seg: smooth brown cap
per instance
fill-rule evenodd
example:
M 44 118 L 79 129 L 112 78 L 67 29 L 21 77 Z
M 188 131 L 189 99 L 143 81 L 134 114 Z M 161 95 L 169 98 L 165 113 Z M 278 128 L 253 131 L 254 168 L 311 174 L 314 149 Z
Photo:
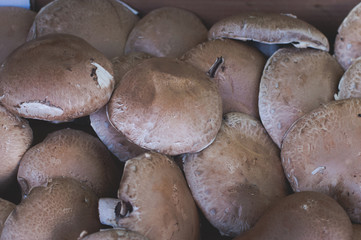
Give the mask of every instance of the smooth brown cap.
M 125 53 L 137 51 L 144 52 L 157 57 L 179 57 L 188 50 L 207 39 L 207 28 L 196 15 L 189 11 L 184 9 L 171 7 L 163 7 L 154 10 L 145 15 L 134 27 L 130 33 L 125 46 Z
M 282 145 L 281 154 L 283 167 L 286 175 L 294 191 L 315 191 L 324 193 L 336 199 L 339 203 L 346 211 L 353 222 L 357 223 L 361 223 L 361 190 L 360 186 L 361 176 L 361 167 L 360 163 L 361 157 L 360 145 L 361 127 L 361 98 L 352 98 L 352 99 L 333 101 L 326 104 L 305 115 L 293 124 L 286 134 Z
M 40 143 L 32 147 L 26 152 L 21 160 L 17 177 L 22 190 L 23 194 L 27 195 L 34 187 L 42 185 L 52 178 L 59 177 L 70 177 L 75 179 L 91 188 L 99 197 L 110 197 L 115 195 L 120 179 L 121 173 L 115 164 L 114 160 L 106 147 L 102 144 L 100 140 L 89 134 L 79 130 L 67 129 L 63 129 L 50 134 Z
M 34 20 L 36 13 L 30 10 L 24 8 L 16 7 L 0 7 L 0 24 L 1 22 L 0 29 L 0 65 L 8 55 L 14 50 L 21 45 L 26 42 L 26 38 L 30 28 Z
M 0 198 L 0 236 L 2 231 L 4 224 L 6 220 L 9 215 L 13 210 L 16 206 L 15 204 L 11 202 L 4 199 Z
M 214 139 L 221 125 L 222 113 L 222 102 L 216 85 L 201 71 L 191 65 L 172 58 L 151 58 L 137 65 L 125 74 L 107 106 L 108 116 L 111 123 L 131 141 L 144 148 L 171 155 L 175 155 L 188 152 L 197 152 L 209 145 Z
M 209 147 L 198 153 L 184 155 L 183 159 L 186 178 L 195 200 L 205 216 L 211 224 L 219 230 L 221 234 L 234 237 L 252 227 L 267 208 L 274 202 L 287 195 L 287 181 L 284 176 L 279 154 L 279 150 L 267 134 L 259 120 L 245 114 L 233 112 L 226 114 L 221 128 L 215 140 Z
M 91 233 L 99 231 L 100 223 L 97 214 L 97 203 L 98 199 L 95 193 L 90 190 L 89 188 L 70 178 L 60 178 L 51 180 L 43 186 L 36 187 L 31 192 L 14 210 L 7 219 L 4 226 L 0 240 L 8 240 L 51 239 L 55 240 L 72 239 L 76 239 L 83 230 Z
M 335 100 L 340 100 L 355 97 L 361 97 L 361 58 L 358 58 L 353 62 L 343 75 L 340 81 L 339 80 L 338 90 L 339 88 L 338 94 L 334 95 Z
M 264 69 L 260 84 L 259 99 L 259 112 L 262 123 L 275 143 L 280 147 L 285 133 L 292 124 L 300 117 L 323 104 L 333 100 L 333 96 L 337 91 L 337 87 L 339 80 L 342 76 L 343 70 L 336 60 L 327 52 L 313 49 L 283 48 L 274 53 L 268 60 Z
M 62 0 L 56 0 L 51 2 L 42 8 L 37 15 L 31 28 L 28 37 L 28 41 L 48 34 L 59 33 L 71 34 L 84 39 L 110 59 L 123 54 L 125 44 L 129 33 L 139 18 L 130 9 L 117 0 L 88 0 L 84 1 Z
M 98 232 L 94 233 L 93 233 L 84 237 L 79 238 L 78 240 L 147 240 L 149 239 L 140 234 L 135 232 L 123 229 L 103 229 Z
M 266 59 L 256 48 L 249 46 L 244 43 L 235 41 L 228 39 L 220 39 L 218 40 L 211 40 L 198 45 L 183 55 L 182 60 L 195 66 L 205 73 L 207 73 L 218 58 L 222 60 L 211 77 L 211 80 L 217 84 L 222 98 L 223 106 L 223 113 L 234 112 L 242 112 L 253 116 L 259 118 L 258 107 L 258 102 L 259 84 Z
M 250 40 L 264 43 L 277 44 L 288 44 L 290 43 L 299 48 L 304 48 L 309 47 L 327 51 L 329 50 L 329 44 L 326 36 L 313 26 L 297 18 L 296 16 L 288 14 L 267 13 L 259 12 L 253 12 L 251 13 L 242 13 L 225 18 L 214 24 L 209 31 L 208 36 L 209 39 L 230 38 L 240 40 Z
M 50 35 L 25 43 L 10 55 L 0 68 L 0 96 L 2 104 L 13 113 L 26 118 L 32 118 L 51 121 L 64 121 L 88 115 L 105 105 L 111 96 L 114 86 L 112 64 L 105 56 L 82 39 L 71 35 L 61 34 Z

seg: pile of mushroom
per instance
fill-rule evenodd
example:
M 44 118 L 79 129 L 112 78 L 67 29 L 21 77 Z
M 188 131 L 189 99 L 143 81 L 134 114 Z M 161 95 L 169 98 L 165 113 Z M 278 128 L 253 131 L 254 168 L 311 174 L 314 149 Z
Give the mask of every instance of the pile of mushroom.
M 150 12 L 143 16 L 123 2 L 117 0 L 95 1 L 53 0 L 38 12 L 12 7 L 0 7 L 0 80 L 0 239 L 47 239 L 210 240 L 316 239 L 345 240 L 359 239 L 361 230 L 361 144 L 361 39 L 353 33 L 361 29 L 361 4 L 355 6 L 340 26 L 334 45 L 330 45 L 326 36 L 313 26 L 291 14 L 244 12 L 220 20 L 208 29 L 199 17 L 188 10 L 166 6 Z M 274 49 L 265 54 L 263 47 Z

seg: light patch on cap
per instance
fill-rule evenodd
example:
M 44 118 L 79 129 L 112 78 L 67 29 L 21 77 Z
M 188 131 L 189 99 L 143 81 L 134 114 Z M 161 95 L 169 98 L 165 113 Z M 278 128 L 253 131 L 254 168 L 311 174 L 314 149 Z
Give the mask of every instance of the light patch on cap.
M 105 69 L 100 65 L 98 63 L 92 62 L 91 64 L 95 66 L 96 68 L 97 81 L 101 89 L 102 88 L 108 88 L 111 84 L 113 81 L 113 76 Z
M 135 15 L 138 15 L 138 11 L 131 7 L 127 4 L 122 1 L 118 0 L 116 1 L 121 4 L 129 10 Z
M 50 106 L 46 104 L 38 102 L 23 102 L 17 109 L 19 113 L 25 116 L 32 117 L 53 117 L 60 116 L 63 114 L 63 110 L 61 108 L 53 106 Z

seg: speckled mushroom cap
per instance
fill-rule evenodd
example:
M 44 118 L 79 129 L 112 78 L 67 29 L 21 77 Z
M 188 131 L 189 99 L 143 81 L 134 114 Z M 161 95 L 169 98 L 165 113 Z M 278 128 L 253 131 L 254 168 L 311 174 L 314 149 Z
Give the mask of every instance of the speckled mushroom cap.
M 338 88 L 339 90 L 337 95 L 336 93 L 334 97 L 336 101 L 337 100 L 345 99 L 353 97 L 361 97 L 361 58 L 357 58 L 352 64 L 346 71 L 339 82 Z
M 284 176 L 278 148 L 272 141 L 259 121 L 252 117 L 242 113 L 233 113 L 226 114 L 221 128 L 215 140 L 209 147 L 198 153 L 184 155 L 183 159 L 186 178 L 195 200 L 205 216 L 211 224 L 219 230 L 221 234 L 234 237 L 252 227 L 267 208 L 274 202 L 287 195 L 287 181 Z
M 322 106 L 305 115 L 293 124 L 286 134 L 282 145 L 281 154 L 283 167 L 286 175 L 294 191 L 315 191 L 324 193 L 335 198 L 346 211 L 354 223 L 361 223 L 361 190 L 360 185 L 361 177 L 360 170 L 361 168 L 359 163 L 361 159 L 360 147 L 361 125 L 361 98 L 352 98 L 352 99 L 333 101 Z
M 32 24 L 34 20 L 36 13 L 30 10 L 24 8 L 16 7 L 0 7 L 0 21 L 1 25 L 0 30 L 0 65 L 8 55 L 15 49 L 24 43 L 25 43 L 27 35 Z
M 0 104 L 0 189 L 4 190 L 12 181 L 15 181 L 19 163 L 21 158 L 26 151 L 30 146 L 32 142 L 33 137 L 33 133 L 27 121 L 16 116 L 12 114 L 2 106 Z
M 277 44 L 288 44 L 290 43 L 299 48 L 304 48 L 309 47 L 327 51 L 329 50 L 329 44 L 326 36 L 313 26 L 297 18 L 296 16 L 289 14 L 266 13 L 260 12 L 249 12 L 247 13 L 242 13 L 225 18 L 214 24 L 209 31 L 208 36 L 209 39 L 230 38 L 240 40 L 250 40 L 264 43 Z
M 361 56 L 361 29 L 360 31 L 361 25 L 361 18 L 360 20 L 361 12 L 361 3 L 359 3 L 350 11 L 341 24 L 338 29 L 338 33 L 337 33 L 334 45 L 334 53 L 336 58 L 345 70 L 352 64 L 355 59 Z
M 309 49 L 283 48 L 274 53 L 267 62 L 260 83 L 259 102 L 259 109 L 261 121 L 274 142 L 280 147 L 285 133 L 292 124 L 300 117 L 323 104 L 333 100 L 333 96 L 337 90 L 337 85 L 343 73 L 343 69 L 333 57 L 328 53 L 324 51 Z
M 106 147 L 102 144 L 100 140 L 83 131 L 70 129 L 62 129 L 50 134 L 40 143 L 29 149 L 24 155 L 20 163 L 17 178 L 22 190 L 23 194 L 27 195 L 34 187 L 44 185 L 50 178 L 59 177 L 71 177 L 81 182 L 89 187 L 100 197 L 108 197 L 115 196 L 116 190 L 118 186 L 121 174 L 112 157 Z
M 223 107 L 223 113 L 234 112 L 242 112 L 259 118 L 258 107 L 258 102 L 259 84 L 266 59 L 256 48 L 249 46 L 244 43 L 235 41 L 228 39 L 223 40 L 219 39 L 205 42 L 198 45 L 183 55 L 182 60 L 192 64 L 204 72 L 207 73 L 215 62 L 217 58 L 222 58 L 220 63 L 211 78 L 217 84 L 222 97 Z
M 111 123 L 131 141 L 144 148 L 171 155 L 177 155 L 183 153 L 200 151 L 213 141 L 221 125 L 222 113 L 222 102 L 216 84 L 210 81 L 207 75 L 191 65 L 172 58 L 151 58 L 137 65 L 125 74 L 107 106 L 108 116 Z
M 5 222 L 10 213 L 11 213 L 16 206 L 15 204 L 11 202 L 4 199 L 0 198 L 0 236 Z
M 353 232 L 353 236 L 352 240 L 357 240 L 361 239 L 361 225 L 359 224 L 352 224 Z
M 124 228 L 138 232 L 150 239 L 179 240 L 199 240 L 199 222 L 197 209 L 189 189 L 182 173 L 178 166 L 170 159 L 164 155 L 152 152 L 148 152 L 126 162 L 121 182 L 118 191 L 118 199 L 100 199 L 99 204 L 100 221 L 104 224 Z
M 114 86 L 112 64 L 105 56 L 82 39 L 71 35 L 61 34 L 53 34 L 25 43 L 10 55 L 0 68 L 0 95 L 1 103 L 13 113 L 26 118 L 32 118 L 53 121 L 64 121 L 88 115 L 97 110 L 107 103 L 112 93 Z
M 98 231 L 100 232 L 93 233 L 84 237 L 79 239 L 80 240 L 147 240 L 149 239 L 140 234 L 132 231 L 130 231 L 123 229 L 105 229 L 103 230 Z
M 233 240 L 267 240 L 271 239 L 286 240 L 292 239 L 295 240 L 318 239 L 339 240 L 350 240 L 352 237 L 352 225 L 350 220 L 345 212 L 339 204 L 333 199 L 323 194 L 315 192 L 300 192 L 289 195 L 269 208 L 263 216 L 259 220 L 253 229 Z
M 42 8 L 37 15 L 31 28 L 28 37 L 28 41 L 48 34 L 57 33 L 63 33 L 75 35 L 84 39 L 110 59 L 123 54 L 125 44 L 129 33 L 139 18 L 134 14 L 134 10 L 129 8 L 117 0 L 80 0 L 76 1 L 68 0 L 54 0 Z
M 70 178 L 61 178 L 59 179 L 53 179 L 43 186 L 40 186 L 33 189 L 26 199 L 25 199 L 14 209 L 5 222 L 2 234 L 0 240 L 29 239 L 76 239 L 83 230 L 91 233 L 99 231 L 100 223 L 97 214 L 97 197 L 89 188 Z
M 184 9 L 171 7 L 163 7 L 151 11 L 140 20 L 139 20 L 130 33 L 125 46 L 125 53 L 137 51 L 144 52 L 159 57 L 179 57 L 188 50 L 207 39 L 207 28 L 196 15 L 189 11 Z

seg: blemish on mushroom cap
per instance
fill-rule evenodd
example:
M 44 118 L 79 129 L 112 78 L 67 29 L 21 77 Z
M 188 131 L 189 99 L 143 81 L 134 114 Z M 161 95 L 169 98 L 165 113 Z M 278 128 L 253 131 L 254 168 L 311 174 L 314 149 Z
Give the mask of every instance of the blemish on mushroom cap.
M 37 102 L 29 102 L 31 101 L 22 103 L 16 108 L 18 112 L 22 115 L 27 115 L 28 117 L 39 118 L 55 117 L 60 116 L 63 114 L 63 110 L 59 107 L 54 106 L 44 103 L 36 101 Z
M 97 68 L 95 68 L 95 73 L 92 72 L 92 74 L 95 74 L 97 82 L 101 89 L 102 88 L 107 88 L 111 86 L 113 84 L 114 86 L 114 79 L 112 75 L 104 68 L 99 64 L 95 62 L 91 62 L 91 65 L 93 65 Z

